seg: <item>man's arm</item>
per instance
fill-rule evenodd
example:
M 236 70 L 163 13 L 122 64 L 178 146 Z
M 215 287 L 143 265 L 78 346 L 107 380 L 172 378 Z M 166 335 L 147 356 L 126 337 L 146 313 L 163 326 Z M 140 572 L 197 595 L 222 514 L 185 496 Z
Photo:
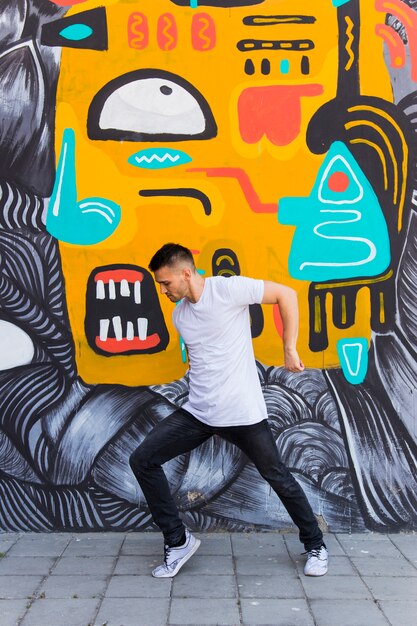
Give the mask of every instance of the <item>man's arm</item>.
M 262 300 L 262 304 L 278 304 L 283 324 L 283 332 L 284 364 L 285 368 L 293 372 L 299 372 L 304 370 L 304 366 L 298 354 L 296 346 L 298 331 L 299 315 L 297 293 L 293 289 L 281 284 L 270 281 L 264 281 L 264 295 Z

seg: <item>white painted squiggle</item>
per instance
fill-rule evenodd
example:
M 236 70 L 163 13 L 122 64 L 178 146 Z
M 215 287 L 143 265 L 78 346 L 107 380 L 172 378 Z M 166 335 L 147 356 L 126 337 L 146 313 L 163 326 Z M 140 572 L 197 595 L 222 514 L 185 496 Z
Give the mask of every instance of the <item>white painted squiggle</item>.
M 366 238 L 358 237 L 341 236 L 331 235 L 325 235 L 319 232 L 319 229 L 328 225 L 336 225 L 353 223 L 361 220 L 362 214 L 356 210 L 336 210 L 327 209 L 319 211 L 322 213 L 328 213 L 345 214 L 350 213 L 356 216 L 352 219 L 323 222 L 315 226 L 313 230 L 314 234 L 320 238 L 333 240 L 350 241 L 365 244 L 370 250 L 369 255 L 364 259 L 358 261 L 344 262 L 312 262 L 306 261 L 300 265 L 300 270 L 302 270 L 308 266 L 331 267 L 350 267 L 364 265 L 372 261 L 376 256 L 376 246 L 372 241 Z
M 161 163 L 163 163 L 168 160 L 169 160 L 173 163 L 174 163 L 179 160 L 180 156 L 178 155 L 172 156 L 171 154 L 167 153 L 166 154 L 162 156 L 162 157 L 156 154 L 151 155 L 151 157 L 144 155 L 140 157 L 135 156 L 135 160 L 139 163 L 145 162 L 148 163 L 152 163 L 153 161 L 157 161 Z

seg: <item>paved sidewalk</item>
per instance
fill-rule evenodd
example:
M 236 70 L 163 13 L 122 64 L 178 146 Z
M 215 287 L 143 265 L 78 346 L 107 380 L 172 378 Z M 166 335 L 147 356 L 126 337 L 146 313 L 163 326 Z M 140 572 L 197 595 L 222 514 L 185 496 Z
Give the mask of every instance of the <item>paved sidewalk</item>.
M 150 575 L 151 569 L 162 560 L 162 537 L 155 533 L 46 534 L 0 533 L 0 626 L 189 626 L 212 625 L 243 626 L 417 626 L 417 535 L 341 534 L 326 534 L 331 561 L 328 575 L 320 578 L 306 578 L 302 572 L 305 557 L 299 555 L 302 549 L 294 533 L 243 533 L 199 534 L 202 544 L 199 550 L 174 579 L 153 579 Z

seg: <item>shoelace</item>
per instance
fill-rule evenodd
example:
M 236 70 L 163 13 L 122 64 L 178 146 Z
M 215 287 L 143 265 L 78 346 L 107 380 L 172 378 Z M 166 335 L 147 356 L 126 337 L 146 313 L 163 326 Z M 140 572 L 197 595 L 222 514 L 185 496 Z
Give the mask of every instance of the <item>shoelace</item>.
M 170 553 L 171 551 L 171 549 L 169 545 L 164 545 L 164 561 L 166 565 L 168 565 L 167 561 Z
M 301 553 L 303 555 L 308 555 L 308 558 L 312 558 L 313 557 L 320 558 L 321 548 L 317 548 L 319 549 L 314 549 Z

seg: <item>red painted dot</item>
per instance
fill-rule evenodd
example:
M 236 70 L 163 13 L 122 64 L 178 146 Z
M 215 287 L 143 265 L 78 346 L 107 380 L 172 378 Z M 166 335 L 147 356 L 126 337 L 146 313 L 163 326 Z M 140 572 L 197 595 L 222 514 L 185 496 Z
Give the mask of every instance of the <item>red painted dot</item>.
M 340 171 L 336 171 L 331 174 L 328 179 L 327 183 L 330 190 L 334 192 L 344 192 L 349 186 L 349 176 L 345 173 Z

